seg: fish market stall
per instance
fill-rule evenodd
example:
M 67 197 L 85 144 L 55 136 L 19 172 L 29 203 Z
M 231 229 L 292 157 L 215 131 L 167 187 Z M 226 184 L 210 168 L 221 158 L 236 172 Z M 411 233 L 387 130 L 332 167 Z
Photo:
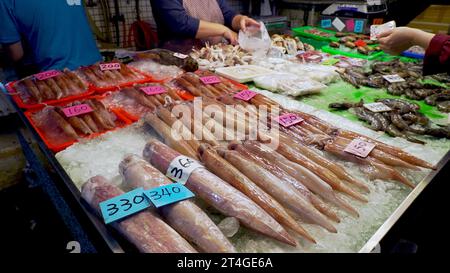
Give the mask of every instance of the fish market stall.
M 370 252 L 433 179 L 448 163 L 450 146 L 447 108 L 449 77 L 442 74 L 424 78 L 420 72 L 421 64 L 404 59 L 386 60 L 376 45 L 360 45 L 355 50 L 371 59 L 337 55 L 335 51 L 315 49 L 297 37 L 273 35 L 265 54 L 234 46 L 214 45 L 193 51 L 190 56 L 160 49 L 129 53 L 134 62 L 125 64 L 118 60 L 70 70 L 41 73 L 6 85 L 5 92 L 9 93 L 20 116 L 35 134 L 40 146 L 72 196 L 100 237 L 112 252 L 237 252 L 250 253 L 273 252 Z M 354 49 L 356 40 L 370 41 L 367 37 L 337 34 L 341 39 L 328 46 L 338 50 Z M 158 200 L 183 194 L 181 198 L 159 205 Z

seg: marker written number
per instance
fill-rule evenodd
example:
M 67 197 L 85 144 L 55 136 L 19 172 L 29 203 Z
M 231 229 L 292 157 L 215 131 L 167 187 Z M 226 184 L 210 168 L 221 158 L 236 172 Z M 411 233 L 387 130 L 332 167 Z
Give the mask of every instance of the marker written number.
M 287 128 L 288 127 L 292 126 L 301 122 L 304 121 L 303 119 L 295 114 L 291 113 L 287 113 L 282 115 L 277 118 L 278 123 Z
M 170 163 L 168 170 L 167 168 L 166 176 L 173 180 L 182 184 L 185 184 L 188 180 L 193 171 L 197 169 L 198 168 L 202 168 L 203 166 L 201 164 L 194 160 L 188 157 L 182 155 L 177 157 Z
M 56 70 L 49 70 L 51 71 L 47 71 L 36 74 L 34 76 L 36 79 L 41 81 L 44 80 L 55 77 L 61 74 L 61 72 Z
M 100 66 L 100 70 L 102 71 L 111 70 L 120 70 L 121 68 L 121 67 L 120 63 L 104 63 L 99 65 Z
M 234 95 L 234 98 L 239 99 L 244 101 L 248 101 L 252 99 L 253 97 L 257 95 L 258 94 L 250 90 L 244 90 Z
M 406 80 L 404 79 L 398 75 L 396 74 L 392 74 L 394 75 L 385 75 L 382 77 L 390 83 L 404 82 Z
M 93 109 L 87 104 L 79 104 L 81 105 L 70 106 L 72 107 L 67 107 L 62 109 L 66 117 L 71 117 L 80 115 L 88 113 L 93 112 Z
M 205 85 L 216 84 L 221 82 L 220 78 L 216 76 L 204 76 L 206 77 L 201 77 L 200 79 Z
M 145 197 L 143 188 L 138 188 L 134 190 L 119 196 L 112 198 L 99 204 L 104 220 L 106 224 L 113 222 L 143 210 L 151 206 L 151 204 L 147 198 Z
M 344 150 L 344 151 L 355 155 L 364 158 L 366 158 L 370 153 L 376 146 L 376 145 L 372 143 L 366 142 L 360 139 L 354 139 Z
M 165 88 L 162 86 L 154 85 L 156 86 L 152 86 L 142 87 L 141 90 L 142 91 L 146 94 L 149 95 L 155 95 L 165 93 L 167 92 L 166 88 Z
M 178 183 L 173 183 L 175 184 L 166 185 L 146 191 L 145 190 L 145 194 L 150 200 L 157 208 L 174 203 L 180 201 L 190 198 L 194 197 L 193 193 L 183 185 Z
M 376 102 L 374 103 L 370 103 L 362 105 L 364 106 L 364 107 L 372 112 L 376 112 L 375 113 L 379 112 L 383 112 L 392 111 L 392 109 L 388 106 L 380 102 Z

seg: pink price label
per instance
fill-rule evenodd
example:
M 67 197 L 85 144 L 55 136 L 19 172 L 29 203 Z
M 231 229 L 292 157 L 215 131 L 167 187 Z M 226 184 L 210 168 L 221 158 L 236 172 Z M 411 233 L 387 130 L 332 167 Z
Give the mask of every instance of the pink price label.
M 220 78 L 216 76 L 204 76 L 206 77 L 201 77 L 200 79 L 205 85 L 216 84 L 221 82 Z
M 297 124 L 305 120 L 295 114 L 291 113 L 287 113 L 280 116 L 276 119 L 280 125 L 281 124 L 283 127 L 287 127 L 286 128 Z
M 100 66 L 100 70 L 102 71 L 111 70 L 120 70 L 121 68 L 121 67 L 120 63 L 104 63 L 99 65 Z
M 63 110 L 64 114 L 68 117 L 71 117 L 80 115 L 85 114 L 91 112 L 93 112 L 93 110 L 89 105 L 85 104 L 79 104 L 81 105 L 77 105 L 69 107 L 63 108 Z
M 166 88 L 162 86 L 148 86 L 146 87 L 142 87 L 141 90 L 142 91 L 146 94 L 149 95 L 155 95 L 165 93 L 167 92 Z
M 363 140 L 358 139 L 354 139 L 344 150 L 345 152 L 350 153 L 363 158 L 366 158 L 370 153 L 376 146 L 375 144 L 363 141 Z
M 234 95 L 234 98 L 239 99 L 244 101 L 248 101 L 252 99 L 253 97 L 257 95 L 257 93 L 250 90 L 244 90 Z
M 56 70 L 49 70 L 51 71 L 47 71 L 36 74 L 34 76 L 36 79 L 41 81 L 44 80 L 57 76 L 61 74 L 61 72 Z

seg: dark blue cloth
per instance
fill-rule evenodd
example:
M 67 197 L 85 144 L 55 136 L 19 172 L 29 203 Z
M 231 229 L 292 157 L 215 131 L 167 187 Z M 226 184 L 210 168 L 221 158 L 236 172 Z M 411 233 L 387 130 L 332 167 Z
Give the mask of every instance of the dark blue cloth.
M 189 16 L 183 6 L 183 0 L 151 0 L 153 14 L 158 28 L 158 34 L 159 38 L 162 43 L 171 40 L 194 39 L 198 30 L 200 20 Z M 225 22 L 225 25 L 231 28 L 233 19 L 237 14 L 231 9 L 225 0 L 217 0 L 223 14 Z
M 90 29 L 81 0 L 0 0 L 0 43 L 5 44 L 10 44 L 18 42 L 22 39 L 26 39 L 33 51 L 33 57 L 36 64 L 41 70 L 60 69 L 68 68 L 75 69 L 83 65 L 90 65 L 102 59 L 95 42 L 93 34 Z

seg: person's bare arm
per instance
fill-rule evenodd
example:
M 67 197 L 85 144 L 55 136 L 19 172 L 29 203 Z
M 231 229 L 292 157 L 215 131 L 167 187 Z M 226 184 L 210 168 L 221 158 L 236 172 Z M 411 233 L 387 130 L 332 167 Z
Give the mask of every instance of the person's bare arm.
M 431 40 L 434 36 L 434 34 L 430 33 L 417 29 L 406 27 L 398 27 L 394 29 L 383 33 L 378 36 L 378 40 L 382 49 L 386 52 L 392 54 L 398 55 L 412 46 L 417 45 L 422 47 L 426 49 L 428 47 Z
M 17 43 L 7 45 L 3 45 L 12 61 L 16 63 L 20 61 L 23 58 L 24 54 L 23 48 L 21 42 L 15 42 Z
M 200 19 L 199 27 L 196 36 L 197 39 L 203 39 L 216 36 L 221 36 L 225 38 L 230 41 L 231 44 L 236 44 L 237 42 L 237 34 L 233 31 L 231 30 L 227 27 L 221 24 L 213 23 L 201 20 Z

